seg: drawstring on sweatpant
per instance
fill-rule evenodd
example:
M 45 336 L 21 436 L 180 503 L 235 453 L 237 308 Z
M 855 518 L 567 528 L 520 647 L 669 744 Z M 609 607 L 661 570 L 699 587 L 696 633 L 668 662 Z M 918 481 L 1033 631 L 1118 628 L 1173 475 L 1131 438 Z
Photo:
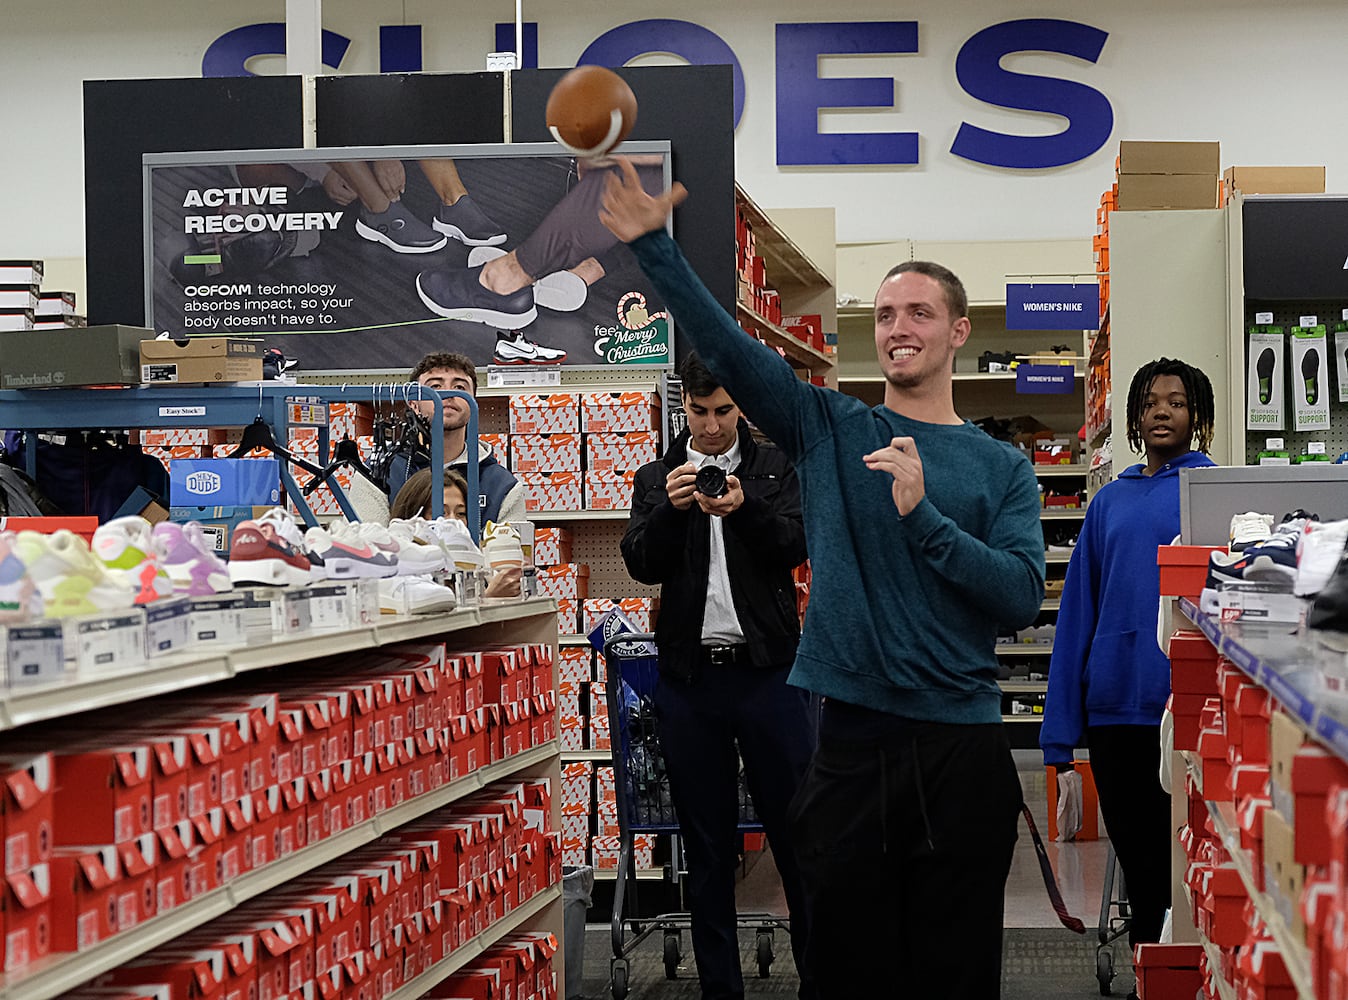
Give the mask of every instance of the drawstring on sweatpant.
M 918 740 L 915 734 L 912 739 L 913 762 L 919 807 L 925 830 L 927 843 L 929 850 L 935 853 L 935 847 L 927 807 L 923 782 L 922 769 L 918 747 Z
M 879 755 L 880 795 L 880 817 L 882 840 L 882 853 L 887 854 L 888 844 L 887 801 L 888 797 L 887 772 L 887 763 L 885 750 L 882 746 L 878 751 Z

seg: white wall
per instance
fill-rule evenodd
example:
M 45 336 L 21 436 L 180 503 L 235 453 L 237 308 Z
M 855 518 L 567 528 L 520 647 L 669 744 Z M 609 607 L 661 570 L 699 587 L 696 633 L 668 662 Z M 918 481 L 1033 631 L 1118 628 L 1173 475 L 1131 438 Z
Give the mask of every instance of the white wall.
M 738 53 L 747 79 L 747 102 L 737 141 L 737 177 L 761 206 L 836 206 L 838 241 L 1072 239 L 1091 235 L 1099 193 L 1111 182 L 1117 139 L 1218 138 L 1225 164 L 1326 164 L 1329 190 L 1348 190 L 1348 133 L 1338 127 L 1344 101 L 1334 83 L 1333 45 L 1348 36 L 1348 4 L 1287 0 L 1274 6 L 1252 0 L 1134 0 L 1039 0 L 994 4 L 960 0 L 913 0 L 901 5 L 873 0 L 745 2 L 686 0 L 680 5 L 572 0 L 562 3 L 525 3 L 526 18 L 540 22 L 540 63 L 569 67 L 588 43 L 608 28 L 646 16 L 683 18 L 715 30 Z M 79 258 L 83 253 L 81 84 L 84 79 L 197 76 L 206 45 L 230 27 L 284 19 L 283 0 L 239 0 L 217 5 L 177 0 L 2 0 L 0 33 L 0 257 Z M 954 56 L 973 33 L 998 22 L 1022 17 L 1059 17 L 1088 23 L 1111 33 L 1098 66 L 1058 56 L 1018 55 L 1011 67 L 1080 81 L 1107 94 L 1115 111 L 1115 131 L 1106 147 L 1081 164 L 1041 172 L 987 168 L 952 156 L 947 149 L 961 121 L 999 130 L 1048 135 L 1062 127 L 1057 119 L 999 111 L 964 95 L 954 76 Z M 827 116 L 835 128 L 920 131 L 922 163 L 910 168 L 778 168 L 775 163 L 774 22 L 775 21 L 908 19 L 920 22 L 918 55 L 825 60 L 824 75 L 895 76 L 897 112 Z M 480 70 L 497 20 L 511 20 L 514 5 L 451 3 L 435 0 L 326 0 L 324 26 L 354 39 L 342 71 L 377 72 L 379 24 L 421 23 L 426 71 Z M 258 72 L 279 72 L 279 59 L 255 65 Z

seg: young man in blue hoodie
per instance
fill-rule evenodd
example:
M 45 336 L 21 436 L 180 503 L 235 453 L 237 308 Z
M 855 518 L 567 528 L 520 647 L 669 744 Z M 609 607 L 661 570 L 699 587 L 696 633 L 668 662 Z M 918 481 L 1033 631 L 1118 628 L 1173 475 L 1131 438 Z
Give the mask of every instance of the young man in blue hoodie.
M 813 575 L 811 599 L 789 683 L 824 695 L 818 748 L 792 808 L 793 837 L 812 926 L 805 954 L 821 997 L 935 996 L 981 1000 L 999 995 L 1003 900 L 1023 797 L 1002 722 L 994 645 L 997 632 L 1031 623 L 1042 604 L 1044 553 L 1036 480 L 1025 457 L 958 417 L 953 406 L 952 359 L 971 331 L 965 292 L 957 277 L 940 265 L 914 261 L 894 267 L 875 294 L 875 342 L 886 384 L 884 404 L 876 407 L 801 380 L 782 358 L 747 335 L 707 292 L 664 229 L 668 214 L 686 193 L 680 185 L 658 197 L 647 196 L 629 165 L 607 190 L 602 219 L 631 248 L 688 339 L 743 410 L 796 464 Z
M 1180 530 L 1179 489 L 1180 469 L 1214 465 L 1205 453 L 1212 440 L 1215 406 L 1211 382 L 1203 372 L 1181 361 L 1163 358 L 1143 366 L 1133 377 L 1127 397 L 1127 437 L 1134 451 L 1145 452 L 1146 461 L 1129 467 L 1092 497 L 1066 576 L 1050 665 L 1047 699 L 1040 737 L 1045 763 L 1056 770 L 1071 769 L 1074 747 L 1088 746 L 1102 813 L 1128 888 L 1131 910 L 1130 945 L 1157 941 L 1170 900 L 1170 799 L 1159 783 L 1160 721 L 1170 690 L 1170 664 L 1155 640 L 1159 587 L 1156 547 L 1170 543 Z

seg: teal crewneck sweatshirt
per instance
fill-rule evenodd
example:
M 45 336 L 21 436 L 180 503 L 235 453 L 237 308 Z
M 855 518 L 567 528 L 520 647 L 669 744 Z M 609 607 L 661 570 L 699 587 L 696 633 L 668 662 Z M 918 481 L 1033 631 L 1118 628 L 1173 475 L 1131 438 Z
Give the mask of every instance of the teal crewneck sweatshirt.
M 1023 626 L 1035 619 L 1043 598 L 1044 552 L 1036 478 L 1026 457 L 967 422 L 957 425 L 927 424 L 801 380 L 779 354 L 748 336 L 711 297 L 668 234 L 658 230 L 629 244 L 675 319 L 679 335 L 687 338 L 746 415 L 792 459 L 798 473 L 812 574 L 811 596 L 790 683 L 834 699 L 915 720 L 960 724 L 996 723 L 1002 718 L 994 646 L 997 633 Z M 861 458 L 898 436 L 912 436 L 923 463 L 926 497 L 907 517 L 900 517 L 892 499 L 890 475 L 868 469 Z

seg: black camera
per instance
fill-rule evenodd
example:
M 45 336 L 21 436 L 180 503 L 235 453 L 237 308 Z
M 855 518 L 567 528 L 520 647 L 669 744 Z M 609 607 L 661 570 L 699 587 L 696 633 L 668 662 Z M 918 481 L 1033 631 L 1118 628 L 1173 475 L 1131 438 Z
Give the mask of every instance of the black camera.
M 718 498 L 725 495 L 728 489 L 727 476 L 723 469 L 714 464 L 706 464 L 699 469 L 696 476 L 695 485 L 696 491 L 709 498 Z

